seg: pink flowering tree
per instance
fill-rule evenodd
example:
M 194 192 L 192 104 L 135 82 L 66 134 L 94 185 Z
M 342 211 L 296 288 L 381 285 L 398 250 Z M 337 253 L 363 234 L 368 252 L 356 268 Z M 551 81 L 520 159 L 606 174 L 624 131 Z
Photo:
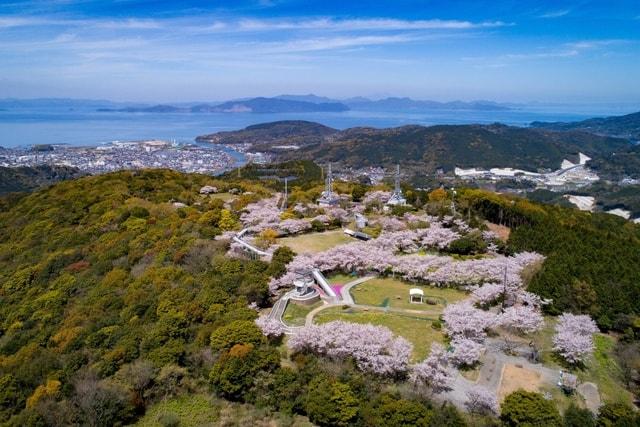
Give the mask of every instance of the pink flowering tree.
M 359 324 L 340 321 L 335 321 L 324 324 L 303 327 L 290 337 L 287 344 L 293 352 L 308 352 L 338 360 L 352 358 L 359 369 L 382 376 L 393 377 L 404 374 L 408 369 L 412 346 L 408 341 L 401 337 L 396 337 L 388 328 L 369 324 Z
M 466 300 L 455 304 L 451 304 L 446 307 L 443 312 L 443 319 L 445 323 L 445 330 L 450 337 L 454 338 L 458 337 L 473 340 L 477 342 L 482 342 L 486 336 L 487 329 L 491 328 L 496 322 L 496 315 L 490 312 L 475 308 L 470 301 Z
M 284 333 L 284 328 L 281 322 L 266 315 L 262 315 L 255 320 L 255 324 L 262 330 L 263 334 L 269 338 L 277 338 L 281 337 Z
M 544 327 L 544 320 L 538 308 L 531 306 L 510 306 L 497 316 L 497 323 L 509 333 L 503 335 L 507 351 L 512 351 L 517 343 L 513 338 L 514 335 L 523 335 L 533 333 L 540 330 Z
M 451 344 L 453 351 L 451 354 L 450 359 L 453 364 L 459 367 L 468 367 L 472 366 L 478 362 L 484 349 L 483 345 L 477 342 L 467 338 L 457 336 L 452 340 Z
M 447 354 L 443 346 L 438 343 L 433 343 L 431 347 L 431 351 L 428 357 L 422 362 L 412 366 L 410 376 L 410 380 L 416 389 L 424 388 L 432 393 L 437 394 L 451 390 L 454 377 L 452 369 L 449 366 L 449 362 Z
M 595 322 L 587 315 L 575 315 L 568 313 L 564 313 L 559 317 L 558 322 L 555 328 L 555 334 L 553 338 L 554 350 L 558 352 L 566 361 L 572 364 L 582 363 L 593 351 L 594 347 L 593 340 L 593 334 L 598 332 L 599 330 Z
M 278 224 L 278 228 L 281 232 L 291 234 L 295 234 L 303 232 L 311 229 L 311 224 L 309 221 L 302 219 L 287 219 L 282 221 Z
M 475 386 L 466 392 L 466 397 L 467 399 L 464 404 L 468 411 L 473 414 L 486 415 L 497 415 L 499 410 L 498 404 L 495 393 L 492 392 L 486 388 L 481 386 Z

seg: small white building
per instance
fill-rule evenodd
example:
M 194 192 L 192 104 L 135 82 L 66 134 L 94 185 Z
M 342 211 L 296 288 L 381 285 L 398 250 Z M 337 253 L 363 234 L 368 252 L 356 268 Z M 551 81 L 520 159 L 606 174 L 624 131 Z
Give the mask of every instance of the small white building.
M 409 291 L 410 296 L 409 301 L 411 303 L 423 303 L 424 301 L 424 292 L 422 289 L 416 288 L 411 288 Z

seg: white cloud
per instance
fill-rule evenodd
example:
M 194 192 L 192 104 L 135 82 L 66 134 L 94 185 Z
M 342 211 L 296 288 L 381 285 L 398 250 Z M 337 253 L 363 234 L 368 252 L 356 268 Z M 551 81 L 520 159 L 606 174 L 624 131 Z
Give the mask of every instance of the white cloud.
M 563 9 L 565 10 L 556 10 L 547 12 L 540 15 L 538 16 L 541 18 L 549 18 L 547 19 L 559 18 L 567 15 L 572 11 L 568 9 Z
M 620 44 L 628 43 L 628 40 L 620 39 L 603 39 L 599 40 L 583 40 L 564 44 L 567 47 L 580 50 L 586 50 L 599 48 L 613 45 Z
M 315 19 L 291 20 L 268 20 L 246 19 L 238 21 L 237 29 L 248 31 L 304 30 L 362 31 L 417 30 L 436 30 L 440 29 L 459 30 L 500 27 L 510 25 L 501 21 L 488 21 L 476 23 L 468 21 L 435 19 L 431 20 L 403 20 L 386 18 L 364 19 L 348 19 L 319 18 Z
M 264 53 L 281 52 L 279 53 L 296 52 L 304 52 L 330 50 L 368 46 L 410 42 L 418 39 L 405 35 L 393 35 L 391 36 L 349 36 L 322 38 L 317 38 L 293 40 L 281 43 L 265 43 L 261 45 L 260 52 Z
M 159 29 L 164 28 L 163 24 L 156 20 L 142 19 L 127 19 L 123 20 L 119 20 L 97 21 L 93 24 L 98 28 L 111 29 L 139 29 L 143 30 L 148 29 Z

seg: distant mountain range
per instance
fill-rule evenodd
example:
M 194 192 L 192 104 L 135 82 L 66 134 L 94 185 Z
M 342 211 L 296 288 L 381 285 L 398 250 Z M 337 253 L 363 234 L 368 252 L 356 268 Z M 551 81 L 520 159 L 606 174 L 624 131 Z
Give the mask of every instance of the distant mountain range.
M 462 110 L 499 111 L 512 109 L 514 104 L 502 104 L 489 101 L 476 101 L 466 102 L 460 101 L 442 102 L 393 97 L 375 100 L 359 97 L 340 100 L 308 94 L 309 95 L 281 95 L 273 97 L 261 97 L 206 103 L 149 104 L 100 100 L 90 100 L 58 98 L 24 99 L 0 99 L 0 109 L 9 111 L 22 109 L 82 110 L 90 110 L 102 112 L 147 113 L 298 113 L 321 112 L 340 112 L 350 110 L 416 112 L 440 109 L 445 110 Z
M 576 122 L 531 122 L 531 127 L 563 131 L 572 130 L 578 130 L 598 134 L 632 139 L 636 141 L 640 141 L 640 112 L 620 116 L 616 116 L 601 118 L 594 118 Z
M 224 132 L 198 137 L 198 141 L 228 144 L 243 143 L 252 143 L 254 151 L 268 151 L 281 160 L 311 159 L 323 162 L 339 162 L 346 166 L 359 168 L 369 166 L 387 166 L 400 163 L 426 173 L 432 173 L 439 169 L 451 171 L 456 167 L 510 167 L 528 170 L 557 169 L 564 158 L 576 159 L 578 153 L 582 152 L 593 158 L 605 158 L 615 152 L 627 150 L 631 145 L 627 140 L 579 132 L 560 132 L 538 129 L 512 127 L 500 124 L 488 125 L 443 125 L 426 127 L 414 125 L 383 129 L 367 128 L 352 128 L 340 131 L 313 122 L 297 121 L 285 121 L 257 125 L 233 132 Z

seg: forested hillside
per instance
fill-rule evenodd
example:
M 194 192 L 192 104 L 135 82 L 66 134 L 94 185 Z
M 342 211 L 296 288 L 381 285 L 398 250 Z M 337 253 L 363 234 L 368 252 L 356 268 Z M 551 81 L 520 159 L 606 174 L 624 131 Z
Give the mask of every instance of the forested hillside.
M 295 155 L 326 161 L 339 161 L 351 166 L 369 166 L 390 165 L 398 162 L 414 166 L 421 166 L 423 171 L 434 172 L 438 167 L 450 172 L 456 167 L 511 167 L 534 171 L 541 168 L 557 169 L 564 158 L 576 156 L 580 151 L 593 158 L 628 145 L 626 141 L 580 133 L 563 133 L 495 125 L 488 126 L 474 125 L 456 126 L 410 126 L 388 129 L 376 129 L 358 128 L 346 130 L 335 136 L 331 143 L 312 146 L 299 150 Z
M 263 304 L 267 297 L 268 265 L 260 262 L 224 259 L 225 247 L 212 239 L 220 232 L 235 227 L 235 214 L 224 208 L 221 200 L 213 198 L 200 199 L 198 191 L 202 185 L 213 184 L 224 190 L 225 184 L 200 175 L 188 175 L 167 171 L 117 173 L 64 182 L 49 189 L 31 194 L 0 213 L 0 398 L 0 421 L 6 421 L 16 414 L 9 425 L 30 425 L 45 416 L 63 417 L 52 424 L 93 424 L 96 412 L 102 413 L 100 425 L 113 425 L 134 419 L 144 408 L 146 402 L 197 385 L 190 378 L 196 378 L 211 356 L 207 350 L 211 333 L 224 325 L 250 323 L 257 316 L 247 305 L 251 303 Z M 145 388 L 151 381 L 151 372 L 156 372 L 154 389 Z M 171 200 L 187 204 L 192 207 L 175 208 Z M 258 198 L 261 189 L 248 187 Z
M 33 167 L 20 167 L 14 168 L 0 167 L 0 194 L 12 192 L 19 192 L 28 191 L 63 180 L 75 178 L 82 176 L 82 174 L 78 169 L 65 166 L 58 166 L 40 165 Z
M 529 286 L 529 290 L 554 301 L 547 308 L 548 312 L 556 314 L 566 310 L 588 313 L 595 317 L 602 328 L 622 330 L 632 326 L 634 319 L 640 312 L 640 227 L 626 220 L 607 214 L 592 214 L 575 209 L 536 204 L 520 199 L 514 199 L 479 190 L 463 190 L 461 198 L 477 212 L 491 221 L 512 227 L 509 244 L 513 251 L 534 250 L 547 256 L 541 269 L 533 277 Z
M 636 140 L 640 140 L 640 112 L 619 116 L 615 116 L 589 119 L 577 122 L 535 122 L 531 123 L 531 127 L 543 128 L 557 130 L 580 130 L 597 134 L 622 137 Z

